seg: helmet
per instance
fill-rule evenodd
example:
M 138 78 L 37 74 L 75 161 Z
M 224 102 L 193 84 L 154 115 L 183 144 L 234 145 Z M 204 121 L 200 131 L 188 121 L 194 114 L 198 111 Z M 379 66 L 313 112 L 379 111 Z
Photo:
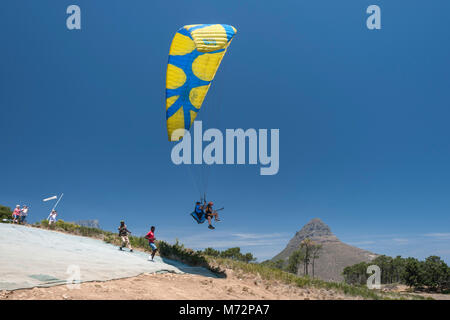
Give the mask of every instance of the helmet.
M 212 206 L 213 204 L 214 203 L 210 201 L 208 204 L 208 205 Z

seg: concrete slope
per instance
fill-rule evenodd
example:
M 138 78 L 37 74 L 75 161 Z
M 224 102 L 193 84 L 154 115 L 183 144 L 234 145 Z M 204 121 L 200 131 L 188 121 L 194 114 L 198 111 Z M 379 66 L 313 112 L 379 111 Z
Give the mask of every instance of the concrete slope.
M 142 252 L 119 251 L 117 247 L 99 240 L 30 227 L 0 223 L 0 290 L 12 290 L 22 288 L 30 288 L 40 286 L 50 286 L 65 283 L 70 277 L 70 273 L 79 270 L 81 282 L 92 281 L 103 281 L 134 276 L 144 273 L 162 273 L 166 272 L 195 274 L 212 277 L 216 276 L 205 268 L 195 267 L 190 267 L 176 261 L 155 257 L 155 261 L 148 261 L 149 254 Z

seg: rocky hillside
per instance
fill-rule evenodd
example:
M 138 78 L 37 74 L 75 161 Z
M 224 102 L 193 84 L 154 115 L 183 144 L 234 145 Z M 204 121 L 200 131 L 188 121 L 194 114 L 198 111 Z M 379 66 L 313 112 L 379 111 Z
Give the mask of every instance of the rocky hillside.
M 353 265 L 362 262 L 368 262 L 375 258 L 377 255 L 365 250 L 343 243 L 332 233 L 330 228 L 320 218 L 314 218 L 299 231 L 295 235 L 289 242 L 284 250 L 283 250 L 272 259 L 273 262 L 281 259 L 287 261 L 290 255 L 295 251 L 300 248 L 300 243 L 307 238 L 312 240 L 317 243 L 321 244 L 323 247 L 315 264 L 315 276 L 326 281 L 343 281 L 342 271 L 347 266 Z M 301 273 L 303 268 L 299 268 Z

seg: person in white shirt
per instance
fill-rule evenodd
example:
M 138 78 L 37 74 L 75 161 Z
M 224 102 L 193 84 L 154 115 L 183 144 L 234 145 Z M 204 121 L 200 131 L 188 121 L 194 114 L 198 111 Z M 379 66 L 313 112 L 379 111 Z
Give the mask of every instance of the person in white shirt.
M 56 210 L 52 210 L 52 211 L 49 217 L 49 226 L 56 223 L 57 212 Z
M 27 207 L 29 206 L 23 205 L 23 208 L 21 210 L 21 218 L 20 222 L 23 224 L 27 223 L 26 222 L 27 217 L 29 208 Z

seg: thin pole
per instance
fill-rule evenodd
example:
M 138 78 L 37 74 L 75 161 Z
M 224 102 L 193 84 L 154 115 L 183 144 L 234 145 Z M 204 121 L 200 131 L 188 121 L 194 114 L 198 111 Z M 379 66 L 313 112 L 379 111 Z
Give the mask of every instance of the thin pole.
M 57 206 L 62 198 L 64 194 L 63 192 L 54 206 L 52 210 L 52 211 L 56 209 Z

